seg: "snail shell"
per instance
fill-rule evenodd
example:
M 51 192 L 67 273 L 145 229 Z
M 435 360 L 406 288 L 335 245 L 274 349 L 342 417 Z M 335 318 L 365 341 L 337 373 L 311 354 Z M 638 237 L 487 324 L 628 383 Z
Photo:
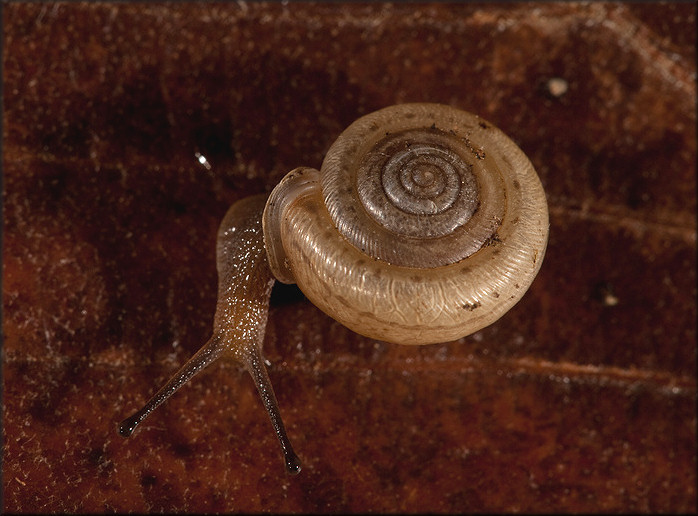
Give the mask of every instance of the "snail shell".
M 496 321 L 522 297 L 539 270 L 546 248 L 549 222 L 545 194 L 535 170 L 523 152 L 505 134 L 476 115 L 438 104 L 406 104 L 389 107 L 360 118 L 343 132 L 329 150 L 319 172 L 305 167 L 290 172 L 272 192 L 263 216 L 265 247 L 274 276 L 284 283 L 296 283 L 316 306 L 355 332 L 376 339 L 405 344 L 427 344 L 453 340 L 471 334 Z
M 142 408 L 119 424 L 119 433 L 126 438 L 155 409 L 204 368 L 222 356 L 244 365 L 252 376 L 280 444 L 288 473 L 297 474 L 302 466 L 288 439 L 262 353 L 271 289 L 275 278 L 286 283 L 296 282 L 310 300 L 328 314 L 356 332 L 377 339 L 406 344 L 424 344 L 455 340 L 495 322 L 521 298 L 541 266 L 548 237 L 548 214 L 545 195 L 533 167 L 520 149 L 502 132 L 475 115 L 437 104 L 406 104 L 386 108 L 359 119 L 343 132 L 328 152 L 320 171 L 303 167 L 290 172 L 273 191 L 266 203 L 263 196 L 246 197 L 232 205 L 220 226 L 217 243 L 218 300 L 211 338 Z

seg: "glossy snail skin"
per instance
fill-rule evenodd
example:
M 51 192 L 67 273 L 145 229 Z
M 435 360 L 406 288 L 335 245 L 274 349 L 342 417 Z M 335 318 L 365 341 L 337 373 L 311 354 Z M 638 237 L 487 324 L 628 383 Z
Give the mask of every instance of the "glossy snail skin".
M 281 180 L 268 199 L 258 195 L 235 203 L 224 218 L 218 234 L 217 255 L 219 286 L 213 336 L 140 411 L 121 423 L 120 434 L 128 437 L 139 423 L 191 377 L 219 357 L 231 358 L 244 365 L 253 376 L 282 448 L 288 473 L 300 472 L 300 462 L 288 440 L 261 353 L 272 282 L 297 283 L 306 296 L 323 311 L 357 333 L 380 340 L 405 344 L 426 344 L 456 340 L 492 324 L 518 302 L 532 282 L 542 263 L 548 239 L 548 212 L 544 190 L 528 158 L 505 134 L 476 115 L 438 104 L 405 104 L 389 107 L 364 116 L 349 126 L 329 149 L 320 170 L 297 168 Z
M 218 296 L 212 337 L 140 410 L 120 424 L 119 433 L 124 437 L 129 437 L 138 424 L 193 376 L 220 357 L 233 360 L 245 366 L 253 378 L 271 421 L 282 448 L 287 471 L 291 474 L 298 474 L 301 468 L 300 461 L 294 452 L 285 430 L 274 392 L 265 367 L 261 349 L 266 327 L 271 290 L 275 280 L 268 266 L 261 231 L 261 222 L 266 196 L 258 195 L 243 199 L 233 204 L 226 214 L 219 228 L 217 242 Z

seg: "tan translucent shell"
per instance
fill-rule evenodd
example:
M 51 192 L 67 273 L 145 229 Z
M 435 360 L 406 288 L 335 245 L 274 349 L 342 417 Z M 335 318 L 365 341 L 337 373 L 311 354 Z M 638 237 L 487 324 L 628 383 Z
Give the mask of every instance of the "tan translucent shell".
M 270 266 L 276 278 L 284 283 L 297 283 L 306 296 L 327 314 L 354 331 L 367 337 L 404 344 L 427 344 L 454 340 L 489 326 L 520 300 L 540 269 L 547 243 L 549 222 L 545 194 L 533 166 L 516 144 L 498 129 L 476 115 L 438 104 L 405 104 L 386 108 L 361 118 L 344 131 L 328 151 L 320 172 L 303 167 L 288 174 L 269 196 L 263 219 L 265 245 Z

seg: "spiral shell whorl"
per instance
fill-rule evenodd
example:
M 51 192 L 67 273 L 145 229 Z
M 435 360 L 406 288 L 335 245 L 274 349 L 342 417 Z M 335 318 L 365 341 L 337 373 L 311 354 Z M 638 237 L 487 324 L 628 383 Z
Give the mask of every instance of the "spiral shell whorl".
M 381 110 L 359 119 L 342 133 L 328 153 L 322 166 L 322 191 L 330 216 L 340 232 L 350 243 L 370 256 L 393 264 L 414 267 L 435 267 L 457 262 L 477 251 L 496 230 L 504 216 L 503 185 L 496 164 L 470 142 L 470 134 L 479 130 L 479 117 L 443 106 L 430 104 L 407 104 Z
M 438 144 L 440 134 L 427 139 L 421 131 L 408 131 L 388 136 L 376 145 L 372 151 L 361 160 L 356 179 L 358 196 L 363 206 L 376 223 L 399 236 L 419 238 L 441 237 L 449 234 L 469 220 L 478 207 L 478 190 L 471 166 L 453 150 Z

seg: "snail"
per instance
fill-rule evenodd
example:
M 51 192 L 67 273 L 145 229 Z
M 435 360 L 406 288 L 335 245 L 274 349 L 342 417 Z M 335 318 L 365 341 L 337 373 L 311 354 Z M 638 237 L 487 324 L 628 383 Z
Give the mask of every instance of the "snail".
M 273 281 L 296 283 L 310 301 L 350 330 L 374 339 L 401 344 L 420 345 L 456 340 L 492 324 L 520 300 L 540 269 L 547 243 L 549 223 L 545 192 L 531 163 L 518 146 L 497 128 L 476 115 L 441 104 L 397 104 L 363 116 L 350 125 L 329 148 L 320 171 L 303 167 L 289 172 L 267 197 L 258 195 L 233 203 L 220 225 L 217 243 L 218 299 L 211 338 L 141 409 L 120 424 L 119 433 L 126 438 L 156 408 L 188 380 L 219 357 L 232 358 L 245 366 L 252 376 L 282 448 L 287 472 L 299 473 L 301 464 L 288 438 L 261 353 Z

